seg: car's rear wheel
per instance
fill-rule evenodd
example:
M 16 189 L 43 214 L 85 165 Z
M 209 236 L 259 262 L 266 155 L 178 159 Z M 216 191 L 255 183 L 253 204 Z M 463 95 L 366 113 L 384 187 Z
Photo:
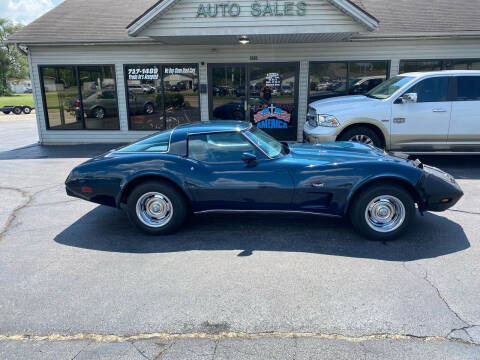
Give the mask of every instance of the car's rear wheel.
M 144 112 L 149 115 L 153 114 L 154 110 L 154 108 L 153 104 L 149 103 L 147 103 L 144 108 Z
M 169 234 L 175 232 L 183 223 L 186 217 L 188 208 L 183 195 L 173 186 L 165 182 L 155 182 L 149 181 L 136 186 L 130 194 L 127 201 L 127 210 L 129 217 L 133 224 L 142 230 L 150 234 L 159 235 Z
M 349 141 L 358 142 L 363 144 L 370 145 L 377 147 L 382 147 L 382 143 L 379 137 L 376 132 L 369 128 L 364 126 L 355 126 L 347 130 L 339 136 L 338 141 Z
M 95 118 L 100 120 L 105 118 L 105 110 L 101 107 L 95 107 L 92 112 Z
M 390 240 L 402 234 L 409 226 L 413 219 L 415 212 L 415 203 L 410 193 L 400 186 L 393 185 L 381 185 L 368 187 L 355 196 L 349 212 L 350 219 L 353 225 L 361 234 L 370 239 L 375 240 Z

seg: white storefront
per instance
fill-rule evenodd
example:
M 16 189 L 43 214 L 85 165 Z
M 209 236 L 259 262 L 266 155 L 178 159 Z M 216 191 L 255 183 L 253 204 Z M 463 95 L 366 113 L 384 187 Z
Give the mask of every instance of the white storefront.
M 281 138 L 301 141 L 309 97 L 314 98 L 352 93 L 357 83 L 370 79 L 383 79 L 411 69 L 464 68 L 478 68 L 480 61 L 480 42 L 476 36 L 465 36 L 452 33 L 426 36 L 418 35 L 380 35 L 376 31 L 381 24 L 373 15 L 346 0 L 326 0 L 271 2 L 242 0 L 234 3 L 206 3 L 196 0 L 165 0 L 152 7 L 127 26 L 129 41 L 51 41 L 47 38 L 42 42 L 14 35 L 10 41 L 27 47 L 40 139 L 44 143 L 129 142 L 159 129 L 187 121 L 235 118 L 253 122 Z

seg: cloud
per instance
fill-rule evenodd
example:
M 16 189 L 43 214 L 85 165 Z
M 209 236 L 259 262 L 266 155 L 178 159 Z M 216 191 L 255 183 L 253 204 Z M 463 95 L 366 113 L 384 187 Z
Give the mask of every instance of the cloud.
M 6 17 L 11 20 L 15 23 L 19 23 L 28 24 L 54 7 L 59 1 L 51 0 L 8 0 L 8 5 L 6 11 Z

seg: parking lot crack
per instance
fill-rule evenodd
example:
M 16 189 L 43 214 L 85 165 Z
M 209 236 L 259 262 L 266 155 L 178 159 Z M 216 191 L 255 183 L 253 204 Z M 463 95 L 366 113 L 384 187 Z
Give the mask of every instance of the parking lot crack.
M 424 276 L 420 277 L 419 275 L 412 271 L 408 268 L 405 262 L 403 262 L 402 265 L 408 272 L 417 277 L 422 279 L 433 289 L 434 289 L 439 299 L 442 301 L 449 311 L 451 313 L 456 317 L 456 319 L 463 323 L 465 325 L 462 327 L 453 329 L 448 333 L 446 337 L 447 337 L 452 333 L 457 330 L 462 330 L 471 327 L 472 325 L 462 318 L 450 305 L 446 299 L 442 294 L 438 288 L 429 277 L 428 272 L 425 268 L 424 271 Z M 468 337 L 473 341 L 471 337 L 467 332 Z
M 30 195 L 23 190 L 17 188 L 9 187 L 0 187 L 0 190 L 3 190 L 17 192 L 24 198 L 24 201 L 18 206 L 11 211 L 3 228 L 0 232 L 0 242 L 11 228 L 15 222 L 16 219 L 19 212 L 29 206 L 33 200 L 34 196 Z
M 471 215 L 480 215 L 480 212 L 469 211 L 465 210 L 455 209 L 448 209 L 447 211 L 463 213 Z

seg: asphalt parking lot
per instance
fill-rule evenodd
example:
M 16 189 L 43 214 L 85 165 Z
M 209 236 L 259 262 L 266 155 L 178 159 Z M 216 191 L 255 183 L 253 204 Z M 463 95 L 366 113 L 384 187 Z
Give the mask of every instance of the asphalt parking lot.
M 419 359 L 480 359 L 480 156 L 434 156 L 421 159 L 448 171 L 457 178 L 465 193 L 464 198 L 450 211 L 416 216 L 414 229 L 401 239 L 387 243 L 367 241 L 357 236 L 345 220 L 308 215 L 205 214 L 192 217 L 179 233 L 166 237 L 146 236 L 134 229 L 123 212 L 65 196 L 63 183 L 71 168 L 112 146 L 38 146 L 34 116 L 2 117 L 0 123 L 0 359 L 9 359 Z

